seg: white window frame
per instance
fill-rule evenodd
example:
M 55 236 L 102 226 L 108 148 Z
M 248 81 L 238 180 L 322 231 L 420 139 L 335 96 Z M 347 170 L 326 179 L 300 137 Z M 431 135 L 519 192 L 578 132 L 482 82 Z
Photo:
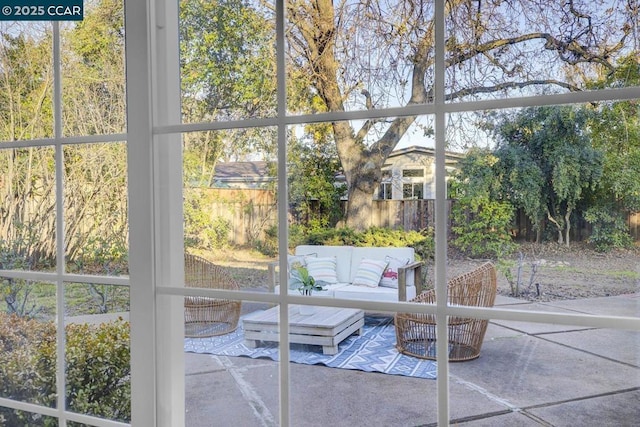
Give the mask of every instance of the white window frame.
M 130 253 L 132 314 L 133 425 L 183 426 L 184 381 L 180 353 L 182 347 L 179 309 L 166 302 L 178 296 L 195 294 L 170 278 L 181 278 L 181 244 L 171 239 L 182 241 L 173 228 L 180 229 L 181 203 L 174 204 L 180 191 L 180 184 L 170 147 L 183 131 L 224 129 L 234 123 L 181 124 L 174 120 L 175 106 L 179 104 L 179 81 L 173 65 L 177 63 L 177 2 L 173 0 L 126 1 L 129 132 L 131 246 Z M 640 98 L 640 87 L 612 90 L 470 102 L 446 103 L 444 96 L 444 56 L 445 50 L 444 1 L 436 1 L 436 33 L 435 99 L 433 104 L 378 110 L 298 116 L 286 116 L 284 72 L 278 74 L 278 114 L 276 118 L 241 122 L 241 126 L 276 126 L 278 130 L 278 188 L 286 190 L 286 129 L 290 126 L 305 123 L 336 120 L 359 120 L 372 117 L 391 117 L 400 115 L 429 114 L 435 118 L 436 210 L 436 240 L 435 284 L 438 297 L 436 306 L 360 301 L 313 301 L 317 305 L 349 306 L 374 311 L 406 311 L 437 314 L 437 334 L 443 337 L 447 333 L 446 318 L 452 315 L 495 319 L 585 326 L 616 329 L 640 329 L 640 318 L 533 312 L 492 308 L 448 307 L 443 297 L 446 293 L 446 207 L 445 122 L 448 114 L 477 110 L 510 108 Z M 282 293 L 278 295 L 209 290 L 198 294 L 208 296 L 241 298 L 254 301 L 280 303 L 284 309 L 280 311 L 281 360 L 288 360 L 288 304 L 305 302 L 303 297 Z M 438 364 L 437 381 L 438 425 L 449 425 L 449 369 L 446 340 L 437 340 Z M 280 399 L 279 425 L 289 425 L 289 363 L 281 363 L 279 367 Z M 284 40 L 284 9 L 282 0 L 277 0 L 277 44 L 282 47 Z M 279 224 L 287 224 L 286 191 L 279 191 Z M 281 226 L 279 232 L 279 251 L 286 254 L 288 233 L 287 226 Z M 280 259 L 280 282 L 286 281 L 286 259 Z M 279 70 L 284 70 L 284 52 L 279 48 L 277 60 Z M 167 325 L 174 326 L 167 337 Z

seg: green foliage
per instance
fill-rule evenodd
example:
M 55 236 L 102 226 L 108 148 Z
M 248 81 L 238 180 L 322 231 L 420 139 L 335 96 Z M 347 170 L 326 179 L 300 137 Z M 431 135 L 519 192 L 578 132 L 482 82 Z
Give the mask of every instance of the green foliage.
M 75 412 L 93 415 L 124 422 L 131 421 L 130 397 L 130 372 L 129 327 L 128 322 L 120 320 L 99 325 L 71 324 L 66 326 L 66 395 L 67 409 Z M 53 407 L 56 403 L 56 327 L 54 322 L 40 322 L 0 313 L 0 395 L 13 399 Z M 0 407 L 0 419 L 4 417 L 6 425 L 50 426 L 56 421 L 38 415 Z
M 630 240 L 629 231 L 624 219 L 628 212 L 640 212 L 640 137 L 640 104 L 636 101 L 632 100 L 599 104 L 591 113 L 589 125 L 592 130 L 594 145 L 604 153 L 602 178 L 599 182 L 584 218 L 594 227 L 590 240 L 599 251 L 607 251 L 613 248 L 627 246 Z M 640 83 L 640 65 L 637 60 L 637 55 L 630 55 L 620 61 L 614 73 L 608 73 L 605 78 L 592 84 L 597 88 L 622 87 Z
M 211 218 L 204 206 L 205 201 L 203 196 L 199 193 L 191 191 L 185 192 L 184 215 L 184 224 L 185 248 L 208 249 L 222 248 L 228 246 L 228 235 L 231 229 L 231 225 L 229 221 L 221 217 Z
M 129 324 L 121 319 L 117 321 L 98 325 L 82 324 L 71 324 L 66 327 L 66 373 L 67 381 L 66 394 L 67 404 L 70 410 L 120 421 L 129 421 L 131 416 L 130 397 L 130 367 Z
M 331 137 L 330 125 L 326 124 L 314 124 L 306 127 L 307 139 L 300 140 L 294 139 L 289 146 L 289 201 L 292 213 L 296 221 L 313 230 L 319 230 L 334 226 L 342 217 L 341 199 L 346 193 L 346 186 L 342 184 L 336 185 L 336 171 L 341 170 L 335 145 Z
M 474 257 L 499 258 L 511 253 L 514 249 L 514 243 L 509 232 L 513 219 L 514 206 L 507 200 L 502 199 L 502 180 L 499 172 L 498 159 L 494 154 L 487 150 L 476 149 L 470 151 L 466 157 L 459 162 L 459 169 L 454 175 L 451 184 L 451 193 L 455 201 L 451 209 L 452 232 L 453 232 L 452 246 Z
M 458 200 L 453 204 L 451 213 L 453 238 L 452 245 L 459 250 L 473 257 L 492 258 L 499 259 L 513 252 L 516 246 L 508 232 L 513 220 L 513 206 L 507 202 L 502 202 L 478 197 L 476 198 L 466 198 Z
M 602 176 L 602 152 L 594 147 L 590 136 L 588 123 L 589 113 L 584 109 L 561 106 L 527 108 L 512 116 L 504 115 L 495 130 L 500 145 L 494 155 L 500 160 L 495 168 L 502 184 L 500 198 L 508 200 L 517 208 L 522 208 L 537 228 L 545 218 L 555 226 L 559 242 L 569 243 L 570 218 L 575 213 L 580 204 L 598 184 Z
M 585 211 L 585 219 L 593 226 L 591 234 L 588 241 L 594 245 L 596 250 L 602 252 L 606 252 L 615 248 L 625 248 L 629 247 L 633 244 L 633 240 L 630 235 L 628 227 L 623 213 L 618 209 L 613 206 L 606 206 L 601 203 L 596 204 Z
M 294 247 L 301 244 L 322 245 L 345 245 L 363 247 L 413 247 L 418 260 L 427 260 L 433 258 L 435 251 L 435 245 L 434 241 L 433 230 L 427 229 L 420 231 L 413 231 L 395 230 L 387 228 L 371 227 L 369 229 L 359 232 L 349 228 L 335 228 L 318 231 L 314 231 L 307 233 L 305 238 L 298 239 L 295 243 L 290 239 L 290 246 Z

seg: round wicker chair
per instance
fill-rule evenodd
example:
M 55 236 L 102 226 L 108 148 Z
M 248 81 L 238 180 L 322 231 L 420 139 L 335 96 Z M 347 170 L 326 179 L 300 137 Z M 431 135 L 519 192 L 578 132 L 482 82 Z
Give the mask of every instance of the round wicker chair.
M 240 301 L 203 297 L 185 296 L 185 337 L 205 337 L 225 334 L 234 331 L 237 327 L 240 315 L 241 307 Z M 226 270 L 200 257 L 190 254 L 185 254 L 185 286 L 190 287 L 238 290 L 239 286 Z
M 436 360 L 436 328 L 435 315 L 431 314 L 397 313 L 395 317 L 396 345 L 399 352 L 415 357 Z M 486 263 L 472 271 L 451 279 L 448 284 L 448 304 L 481 307 L 490 307 L 494 305 L 497 289 L 496 268 L 490 263 Z M 489 320 L 458 317 L 450 317 L 448 323 L 449 361 L 466 361 L 479 357 L 481 347 Z M 435 290 L 430 290 L 417 296 L 410 302 L 432 304 L 436 302 Z

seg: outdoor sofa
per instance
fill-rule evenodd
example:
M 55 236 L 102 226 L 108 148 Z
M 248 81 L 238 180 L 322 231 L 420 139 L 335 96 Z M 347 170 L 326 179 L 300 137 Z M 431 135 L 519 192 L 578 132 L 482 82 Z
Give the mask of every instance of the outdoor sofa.
M 302 245 L 296 247 L 293 255 L 288 255 L 288 281 L 286 287 L 290 293 L 298 292 L 295 272 L 298 267 L 305 267 L 313 278 L 324 286 L 322 291 L 314 291 L 313 295 L 347 299 L 386 301 L 396 302 L 412 299 L 421 293 L 423 283 L 422 262 L 416 261 L 414 249 L 409 247 L 368 247 L 313 245 Z M 277 261 L 269 265 L 269 283 L 271 291 L 279 293 L 281 288 L 278 284 Z

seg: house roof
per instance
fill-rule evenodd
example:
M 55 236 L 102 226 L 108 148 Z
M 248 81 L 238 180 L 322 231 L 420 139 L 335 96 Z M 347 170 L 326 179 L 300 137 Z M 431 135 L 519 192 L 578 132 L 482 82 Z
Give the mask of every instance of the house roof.
M 246 162 L 220 162 L 216 164 L 212 185 L 214 187 L 222 187 L 234 184 L 259 184 L 272 181 L 276 178 L 269 175 L 269 162 L 263 161 L 248 161 Z
M 265 177 L 269 175 L 268 162 L 264 161 L 254 161 L 252 162 L 217 162 L 215 169 L 215 177 L 221 179 L 253 178 L 252 179 Z
M 435 149 L 421 146 L 410 146 L 405 148 L 395 150 L 389 155 L 388 159 L 412 153 L 419 153 L 435 157 Z M 447 163 L 452 162 L 456 162 L 464 157 L 464 154 L 450 151 L 445 151 L 445 158 Z
M 269 165 L 270 163 L 266 161 L 246 161 L 244 162 L 220 162 L 216 164 L 214 177 L 212 184 L 213 187 L 222 187 L 234 184 L 261 184 L 275 180 L 275 177 L 270 176 Z M 393 158 L 414 153 L 435 157 L 435 149 L 419 146 L 411 146 L 404 148 L 395 150 L 389 155 L 388 164 L 393 162 Z M 464 154 L 452 152 L 446 152 L 445 155 L 447 165 L 455 164 L 460 159 L 464 157 Z M 340 171 L 336 175 L 336 180 L 344 180 L 344 176 Z

